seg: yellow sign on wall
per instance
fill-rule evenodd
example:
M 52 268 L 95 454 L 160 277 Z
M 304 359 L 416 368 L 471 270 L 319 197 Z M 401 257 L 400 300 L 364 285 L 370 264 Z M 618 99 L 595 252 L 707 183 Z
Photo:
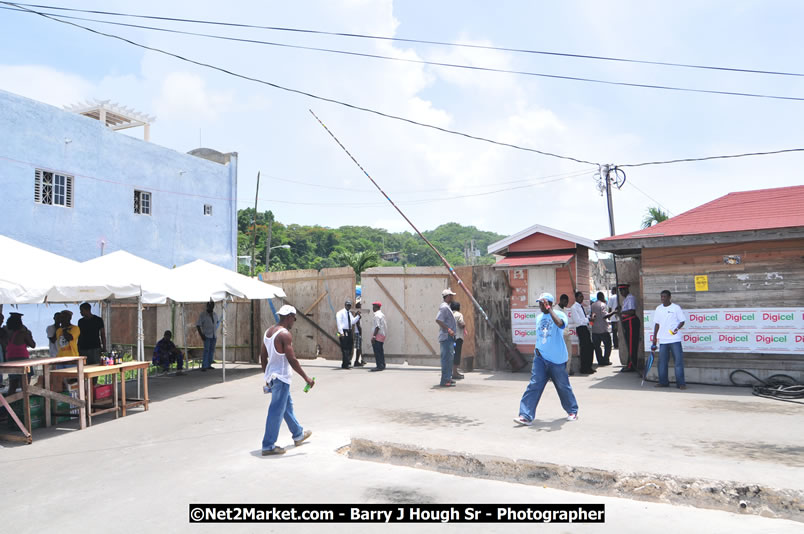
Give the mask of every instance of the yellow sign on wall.
M 697 275 L 694 277 L 695 283 L 695 291 L 708 291 L 708 275 Z

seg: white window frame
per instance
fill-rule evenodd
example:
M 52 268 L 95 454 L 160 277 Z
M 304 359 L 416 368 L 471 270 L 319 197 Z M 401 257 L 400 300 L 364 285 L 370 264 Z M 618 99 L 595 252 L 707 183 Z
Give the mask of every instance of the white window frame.
M 74 177 L 66 174 L 40 169 L 35 169 L 35 181 L 34 202 L 39 204 L 72 208 L 74 196 Z
M 134 190 L 134 213 L 141 215 L 152 215 L 153 208 L 152 201 L 153 197 L 151 192 L 140 190 Z
M 203 212 L 205 216 L 212 216 L 212 210 L 213 208 L 211 204 L 204 204 L 203 208 Z

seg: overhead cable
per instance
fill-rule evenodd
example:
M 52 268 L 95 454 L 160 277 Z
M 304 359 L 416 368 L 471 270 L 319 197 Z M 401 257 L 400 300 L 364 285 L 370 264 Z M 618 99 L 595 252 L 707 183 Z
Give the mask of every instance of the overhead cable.
M 141 48 L 166 55 L 193 64 L 221 72 L 239 78 L 261 84 L 281 90 L 301 95 L 318 100 L 335 104 L 356 110 L 447 133 L 527 152 L 537 153 L 542 155 L 581 163 L 596 166 L 593 162 L 505 142 L 498 141 L 457 131 L 391 114 L 331 98 L 321 96 L 301 90 L 292 88 L 250 76 L 245 75 L 217 66 L 192 59 L 161 49 L 142 44 L 115 34 L 110 34 L 85 26 L 65 20 L 61 20 L 45 13 L 25 9 L 25 10 L 53 21 L 72 26 L 106 37 L 119 40 Z M 13 3 L 0 1 L 0 3 L 11 5 L 18 5 Z
M 336 32 L 277 26 L 269 26 L 183 18 L 133 14 L 117 12 L 71 8 L 33 4 L 14 3 L 14 5 L 54 10 L 156 20 L 244 28 L 318 35 L 323 35 L 374 40 L 455 47 L 561 57 L 616 62 L 710 70 L 755 74 L 800 77 L 804 77 L 804 73 L 765 70 L 671 62 L 571 53 L 474 44 L 415 39 L 343 32 Z
M 311 51 L 400 62 L 476 71 L 518 75 L 570 81 L 659 90 L 755 98 L 800 101 L 804 101 L 804 97 L 800 97 L 731 91 L 703 89 L 652 84 L 624 82 L 582 77 L 514 70 L 434 61 L 341 50 L 233 37 L 132 24 L 79 17 L 75 17 L 53 14 L 51 16 L 57 19 L 66 19 L 79 20 L 139 29 L 237 42 Z M 34 12 L 22 9 L 11 9 L 15 11 L 23 11 Z

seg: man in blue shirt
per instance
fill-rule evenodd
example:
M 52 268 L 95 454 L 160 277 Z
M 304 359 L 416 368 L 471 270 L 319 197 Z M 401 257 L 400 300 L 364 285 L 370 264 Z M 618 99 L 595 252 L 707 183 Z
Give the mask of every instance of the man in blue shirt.
M 548 293 L 543 293 L 539 299 L 539 305 L 542 313 L 537 316 L 536 321 L 538 334 L 533 363 L 531 380 L 524 393 L 520 402 L 519 415 L 514 420 L 518 425 L 528 426 L 532 425 L 536 408 L 548 379 L 552 380 L 560 399 L 562 406 L 568 415 L 567 420 L 572 421 L 577 420 L 578 405 L 570 384 L 566 368 L 566 363 L 568 358 L 567 349 L 563 338 L 562 331 L 566 326 L 568 319 L 564 313 L 553 308 L 554 297 Z

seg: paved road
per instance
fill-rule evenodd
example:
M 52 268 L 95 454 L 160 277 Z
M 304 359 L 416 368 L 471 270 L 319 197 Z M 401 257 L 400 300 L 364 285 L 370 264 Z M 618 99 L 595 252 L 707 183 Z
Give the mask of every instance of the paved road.
M 692 388 L 686 392 L 640 389 L 634 379 L 605 369 L 593 377 L 573 380 L 581 408 L 581 420 L 566 424 L 554 392 L 547 390 L 534 428 L 515 428 L 512 422 L 526 375 L 473 373 L 455 389 L 435 389 L 438 373 L 434 368 L 393 367 L 382 373 L 337 370 L 332 362 L 319 361 L 303 363 L 318 380 L 310 394 L 302 393 L 300 379 L 292 385 L 299 421 L 315 433 L 308 443 L 278 457 L 260 457 L 259 449 L 268 397 L 261 393 L 261 376 L 251 367 L 227 370 L 228 383 L 218 384 L 219 372 L 151 379 L 152 409 L 115 420 L 109 415 L 84 432 L 65 428 L 35 431 L 33 446 L 7 445 L 1 451 L 3 524 L 12 532 L 111 532 L 216 532 L 224 529 L 238 532 L 311 531 L 369 531 L 378 525 L 201 525 L 188 523 L 188 504 L 202 502 L 337 503 L 605 503 L 606 525 L 539 525 L 547 532 L 644 532 L 648 530 L 705 532 L 801 532 L 801 523 L 726 512 L 573 493 L 541 487 L 472 478 L 351 459 L 337 451 L 355 436 L 459 451 L 615 468 L 713 476 L 721 473 L 783 487 L 801 486 L 801 454 L 792 462 L 803 422 L 785 404 L 753 398 L 740 389 Z M 527 524 L 446 525 L 381 525 L 386 531 L 533 531 Z M 286 428 L 281 429 L 280 444 L 292 444 Z

